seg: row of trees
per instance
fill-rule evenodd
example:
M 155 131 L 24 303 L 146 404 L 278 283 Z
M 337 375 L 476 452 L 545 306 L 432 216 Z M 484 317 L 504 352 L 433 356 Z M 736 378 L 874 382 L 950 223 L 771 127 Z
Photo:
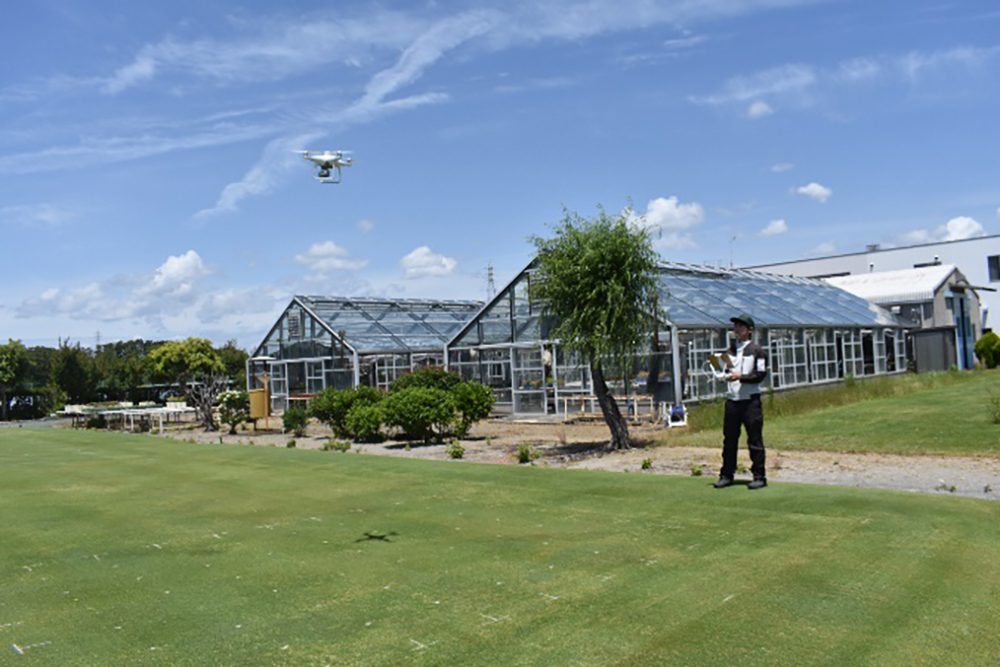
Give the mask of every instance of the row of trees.
M 181 393 L 185 393 L 191 380 L 200 375 L 211 375 L 239 387 L 245 386 L 245 363 L 248 355 L 232 340 L 217 348 L 207 339 L 191 338 L 183 341 L 149 341 L 140 339 L 110 343 L 91 349 L 67 341 L 56 347 L 25 347 L 20 341 L 11 339 L 0 347 L 0 420 L 38 418 L 69 404 L 117 401 L 157 400 L 165 390 L 173 386 Z

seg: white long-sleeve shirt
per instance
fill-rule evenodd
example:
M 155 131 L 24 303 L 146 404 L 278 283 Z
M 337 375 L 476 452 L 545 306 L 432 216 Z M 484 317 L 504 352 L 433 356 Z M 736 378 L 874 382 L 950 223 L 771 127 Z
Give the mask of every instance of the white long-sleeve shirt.
M 732 361 L 732 368 L 723 373 L 716 373 L 717 378 L 728 382 L 726 396 L 727 400 L 746 400 L 755 395 L 760 394 L 760 384 L 765 378 L 767 374 L 767 365 L 766 356 L 760 346 L 749 340 L 741 343 L 737 343 L 730 347 L 729 354 Z M 738 372 L 741 376 L 740 380 L 731 380 L 731 372 Z

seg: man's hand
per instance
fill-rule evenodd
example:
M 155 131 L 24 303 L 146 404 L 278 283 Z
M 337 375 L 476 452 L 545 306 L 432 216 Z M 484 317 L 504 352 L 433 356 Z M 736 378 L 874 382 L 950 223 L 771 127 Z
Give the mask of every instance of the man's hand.
M 730 381 L 736 381 L 741 380 L 742 376 L 741 373 L 737 372 L 738 371 L 734 371 L 730 373 L 729 377 Z

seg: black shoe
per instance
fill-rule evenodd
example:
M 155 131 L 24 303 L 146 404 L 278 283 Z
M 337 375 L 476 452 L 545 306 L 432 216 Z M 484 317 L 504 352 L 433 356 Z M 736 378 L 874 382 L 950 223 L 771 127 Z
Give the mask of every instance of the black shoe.
M 714 488 L 721 489 L 730 486 L 734 483 L 734 479 L 731 477 L 721 476 L 714 484 Z
M 747 489 L 754 490 L 766 487 L 767 483 L 766 479 L 762 478 L 758 478 L 749 483 Z

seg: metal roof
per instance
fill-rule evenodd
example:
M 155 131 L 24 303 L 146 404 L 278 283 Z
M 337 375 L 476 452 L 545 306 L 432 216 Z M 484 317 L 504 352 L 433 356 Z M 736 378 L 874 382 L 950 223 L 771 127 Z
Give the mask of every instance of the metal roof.
M 943 264 L 918 268 L 834 277 L 823 279 L 828 283 L 874 303 L 885 304 L 916 303 L 932 301 L 936 292 L 957 269 L 954 265 Z

